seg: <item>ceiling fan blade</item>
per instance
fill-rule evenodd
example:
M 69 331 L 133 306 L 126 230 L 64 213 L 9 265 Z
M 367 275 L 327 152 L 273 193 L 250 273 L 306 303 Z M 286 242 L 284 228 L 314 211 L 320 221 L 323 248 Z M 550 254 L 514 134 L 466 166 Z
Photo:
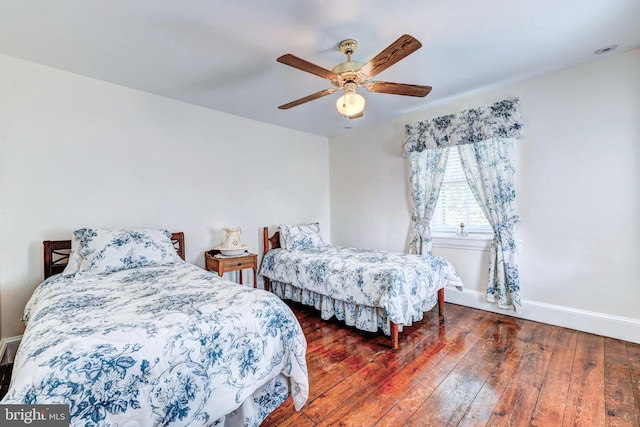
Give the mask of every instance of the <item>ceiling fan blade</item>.
M 366 84 L 365 88 L 371 92 L 391 94 L 410 96 L 421 97 L 428 95 L 432 89 L 432 86 L 427 86 L 407 84 L 387 82 L 377 81 L 371 81 Z
M 373 77 L 391 66 L 417 50 L 422 46 L 420 42 L 412 36 L 405 34 L 398 39 L 377 55 L 364 65 L 361 67 L 360 72 L 369 78 Z
M 304 97 L 280 106 L 277 108 L 282 109 L 288 109 L 302 104 L 322 97 L 330 94 L 339 89 L 336 88 L 329 88 L 331 89 L 326 89 Z
M 339 75 L 331 71 L 319 66 L 302 59 L 291 54 L 285 54 L 276 59 L 281 63 L 321 77 L 330 80 L 338 79 Z

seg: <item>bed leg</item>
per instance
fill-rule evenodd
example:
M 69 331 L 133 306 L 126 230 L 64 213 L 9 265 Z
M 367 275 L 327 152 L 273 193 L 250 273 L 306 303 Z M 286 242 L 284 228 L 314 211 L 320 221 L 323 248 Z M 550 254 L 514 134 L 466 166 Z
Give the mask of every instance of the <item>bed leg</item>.
M 442 288 L 438 290 L 438 297 L 437 295 L 438 300 L 438 304 L 439 316 L 443 317 L 444 315 L 444 302 L 445 304 L 444 297 L 444 288 Z
M 392 349 L 394 350 L 398 350 L 399 348 L 398 326 L 395 322 L 390 322 L 391 329 Z

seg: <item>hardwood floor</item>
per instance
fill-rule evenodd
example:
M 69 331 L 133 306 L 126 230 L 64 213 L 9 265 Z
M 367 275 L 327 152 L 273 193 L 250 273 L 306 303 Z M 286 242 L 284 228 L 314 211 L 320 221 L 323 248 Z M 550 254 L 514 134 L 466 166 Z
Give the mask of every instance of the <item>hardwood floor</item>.
M 310 382 L 310 395 L 306 405 L 297 413 L 289 399 L 263 422 L 262 426 L 427 426 L 640 426 L 640 345 L 450 304 L 445 307 L 446 323 L 440 325 L 436 310 L 426 314 L 425 319 L 400 334 L 400 351 L 391 350 L 389 337 L 359 332 L 340 323 L 322 321 L 314 309 L 291 303 L 308 341 L 307 358 Z M 0 398 L 7 392 L 12 365 L 0 366 Z
M 484 426 L 640 426 L 640 345 L 450 304 L 446 304 L 444 325 L 439 323 L 436 309 L 426 315 L 425 319 L 400 334 L 400 351 L 391 351 L 389 337 L 358 332 L 339 323 L 322 321 L 315 310 L 291 303 L 308 341 L 307 357 L 310 383 L 310 396 L 305 406 L 297 413 L 289 399 L 263 422 L 262 426 Z

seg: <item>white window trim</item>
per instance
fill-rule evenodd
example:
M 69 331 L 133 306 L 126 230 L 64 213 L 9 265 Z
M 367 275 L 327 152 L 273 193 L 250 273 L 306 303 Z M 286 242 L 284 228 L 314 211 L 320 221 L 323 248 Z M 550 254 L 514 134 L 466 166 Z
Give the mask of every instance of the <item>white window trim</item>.
M 492 239 L 493 241 L 493 233 L 489 233 L 477 234 L 471 233 L 467 236 L 463 237 L 452 234 L 437 233 L 432 235 L 432 247 L 457 249 L 472 250 L 490 250 Z
M 457 235 L 460 231 L 460 226 L 448 225 L 440 225 L 434 226 L 432 223 L 432 234 L 437 235 L 445 236 L 450 236 L 465 237 Z M 493 236 L 493 230 L 490 225 L 482 226 L 484 225 L 464 225 L 464 232 L 470 235 L 482 236 L 484 235 Z
M 451 234 L 435 233 L 432 236 L 432 247 L 440 248 L 489 251 L 491 247 L 491 243 L 493 239 L 493 233 L 471 233 L 467 236 L 463 237 Z M 516 252 L 519 252 L 523 241 L 520 239 L 516 238 Z

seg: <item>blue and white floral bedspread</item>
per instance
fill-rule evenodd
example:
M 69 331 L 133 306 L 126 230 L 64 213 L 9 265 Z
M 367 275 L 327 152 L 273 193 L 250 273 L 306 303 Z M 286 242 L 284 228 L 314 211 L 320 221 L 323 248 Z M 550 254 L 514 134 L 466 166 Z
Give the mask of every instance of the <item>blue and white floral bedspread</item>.
M 37 287 L 24 312 L 28 324 L 15 360 L 11 387 L 2 403 L 66 403 L 70 405 L 71 424 L 75 426 L 176 425 L 257 425 L 286 399 L 290 390 L 296 409 L 302 407 L 308 397 L 308 380 L 305 358 L 306 342 L 298 321 L 287 305 L 269 292 L 241 286 L 187 263 L 178 263 L 167 266 L 146 267 L 81 278 L 54 276 Z
M 275 249 L 268 252 L 262 260 L 261 274 L 274 281 L 286 283 L 298 288 L 358 306 L 384 308 L 389 319 L 399 325 L 410 325 L 414 320 L 422 318 L 422 313 L 431 309 L 435 303 L 437 290 L 449 285 L 462 288 L 462 283 L 457 272 L 450 262 L 441 257 L 428 255 L 417 255 L 343 247 L 334 245 L 321 245 L 298 251 L 290 251 L 283 249 Z

